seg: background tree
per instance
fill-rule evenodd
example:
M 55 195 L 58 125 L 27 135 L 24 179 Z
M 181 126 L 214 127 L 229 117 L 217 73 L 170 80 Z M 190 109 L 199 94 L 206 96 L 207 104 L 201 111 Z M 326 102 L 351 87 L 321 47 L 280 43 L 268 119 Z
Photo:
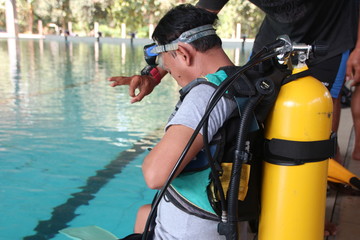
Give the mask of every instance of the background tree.
M 126 33 L 136 33 L 138 37 L 147 38 L 149 31 L 149 25 L 155 25 L 164 14 L 172 7 L 181 3 L 190 3 L 195 4 L 198 0 L 45 0 L 17 0 L 18 15 L 20 32 L 37 33 L 37 20 L 43 21 L 43 26 L 49 29 L 47 33 L 56 33 L 51 26 L 57 25 L 62 31 L 68 30 L 68 22 L 72 23 L 72 31 L 80 36 L 89 35 L 93 35 L 94 25 L 95 21 L 99 23 L 99 29 L 106 37 L 120 37 L 122 24 L 126 24 Z M 243 0 L 233 1 L 227 3 L 219 15 L 220 21 L 220 25 L 217 27 L 219 35 L 223 38 L 231 38 L 235 36 L 237 22 L 241 24 L 242 33 L 250 37 L 255 37 L 255 35 L 264 15 L 261 11 L 248 1 Z M 5 0 L 0 0 L 0 29 L 6 29 L 5 22 Z
M 220 21 L 219 32 L 221 33 L 221 37 L 226 38 L 234 38 L 238 22 L 241 24 L 241 33 L 246 36 L 254 38 L 261 23 L 264 17 L 264 13 L 258 8 L 250 2 L 245 0 L 239 1 L 229 1 L 224 7 L 219 15 Z
M 37 21 L 40 20 L 43 22 L 44 27 L 49 27 L 49 24 L 55 24 L 60 27 L 63 31 L 67 30 L 67 23 L 70 21 L 77 20 L 72 18 L 72 13 L 70 3 L 74 1 L 70 0 L 49 0 L 45 1 L 39 0 L 31 0 L 32 12 L 33 13 L 29 12 L 29 8 L 23 8 L 20 6 L 24 6 L 24 2 L 26 2 L 29 0 L 17 0 L 18 10 L 19 14 L 23 15 L 27 15 L 33 14 L 33 22 L 34 22 L 33 26 L 37 26 Z
M 5 9 L 5 0 L 0 0 L 0 32 L 5 31 L 6 27 L 6 22 L 5 18 L 6 20 Z

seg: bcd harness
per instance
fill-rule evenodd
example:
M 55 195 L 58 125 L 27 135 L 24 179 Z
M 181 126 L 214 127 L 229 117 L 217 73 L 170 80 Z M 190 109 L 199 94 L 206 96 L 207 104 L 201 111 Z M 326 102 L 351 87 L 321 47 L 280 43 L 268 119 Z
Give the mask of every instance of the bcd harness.
M 238 107 L 218 131 L 210 144 L 211 152 L 217 172 L 220 177 L 222 187 L 226 196 L 230 179 L 236 136 L 242 109 L 249 99 L 256 95 L 258 90 L 254 86 L 254 80 L 265 76 L 275 82 L 275 91 L 260 102 L 254 112 L 251 122 L 251 128 L 248 134 L 246 144 L 246 151 L 240 153 L 246 155 L 241 172 L 241 176 L 238 199 L 238 221 L 257 221 L 260 213 L 261 160 L 272 162 L 273 156 L 283 158 L 286 165 L 296 165 L 328 158 L 335 155 L 336 135 L 330 136 L 329 140 L 309 142 L 285 141 L 287 147 L 283 147 L 284 141 L 275 139 L 265 140 L 263 136 L 263 123 L 266 118 L 276 99 L 280 86 L 303 76 L 305 73 L 285 78 L 290 73 L 283 71 L 270 70 L 267 66 L 263 64 L 253 71 L 248 71 L 240 76 L 239 80 L 226 92 L 225 97 L 236 101 Z M 167 199 L 180 209 L 189 214 L 208 220 L 220 221 L 221 212 L 220 201 L 218 195 L 218 190 L 214 184 L 214 180 L 209 167 L 208 159 L 202 150 L 195 159 L 190 162 L 181 174 L 172 182 L 165 195 Z M 181 192 L 181 184 L 189 181 L 194 194 L 198 196 L 204 189 L 196 189 L 196 183 L 206 180 L 206 200 L 211 205 L 201 206 Z M 194 87 L 200 84 L 205 84 L 217 88 L 220 83 L 203 78 L 198 78 L 180 90 L 180 99 L 176 107 L 175 112 L 180 106 L 187 93 Z M 229 76 L 236 71 L 237 67 L 226 67 L 220 68 Z
M 209 220 L 220 221 L 220 216 L 219 199 L 217 196 L 217 189 L 214 187 L 212 174 L 209 168 L 209 161 L 204 151 L 200 151 L 196 157 L 188 164 L 180 175 L 173 180 L 165 195 L 167 199 L 184 212 Z M 227 188 L 231 167 L 231 161 L 236 135 L 234 129 L 238 129 L 239 117 L 239 110 L 235 109 L 229 118 L 218 131 L 213 138 L 210 144 L 210 148 L 217 170 L 222 177 L 223 188 Z M 243 182 L 241 194 L 243 203 L 239 203 L 241 220 L 249 220 L 257 218 L 259 210 L 260 163 L 255 166 L 246 168 L 247 176 L 243 178 Z M 184 99 L 191 89 L 200 84 L 206 84 L 216 89 L 221 82 L 217 82 L 218 78 L 207 78 L 196 79 L 180 90 L 180 99 L 175 108 L 175 112 L 170 117 L 169 121 L 175 114 Z M 249 152 L 255 148 L 255 143 L 259 144 L 258 140 L 262 141 L 263 137 L 259 137 L 262 132 L 254 117 L 253 123 L 254 127 L 253 140 L 249 142 Z M 237 67 L 226 67 L 221 69 L 216 74 L 226 78 Z M 255 92 L 250 83 L 246 81 L 247 87 L 242 86 L 243 91 L 246 95 L 250 95 Z M 230 89 L 224 96 L 229 99 L 236 101 L 232 96 L 234 89 Z M 248 97 L 236 100 L 239 107 L 245 103 Z M 249 159 L 247 166 L 253 165 L 253 160 Z M 259 153 L 262 151 L 255 151 L 254 152 Z M 259 163 L 262 161 L 255 161 Z

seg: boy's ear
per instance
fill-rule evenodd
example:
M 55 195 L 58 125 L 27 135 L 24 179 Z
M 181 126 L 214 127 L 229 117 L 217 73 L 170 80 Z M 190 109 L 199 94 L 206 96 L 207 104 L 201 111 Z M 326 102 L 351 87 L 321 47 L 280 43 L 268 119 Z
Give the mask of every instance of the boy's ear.
M 190 47 L 190 45 L 187 46 L 179 45 L 177 50 L 177 54 L 180 59 L 180 60 L 184 61 L 184 63 L 188 66 L 190 66 L 192 64 L 193 60 L 193 53 L 194 49 Z

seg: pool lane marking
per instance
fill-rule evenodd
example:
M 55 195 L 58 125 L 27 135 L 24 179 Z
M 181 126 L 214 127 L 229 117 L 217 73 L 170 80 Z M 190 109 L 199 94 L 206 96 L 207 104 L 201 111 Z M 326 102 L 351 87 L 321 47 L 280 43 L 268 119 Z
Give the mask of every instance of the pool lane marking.
M 157 142 L 159 138 L 159 134 L 160 130 L 156 130 L 155 132 L 135 142 L 132 147 L 119 153 L 119 155 L 101 170 L 96 171 L 96 175 L 88 178 L 85 186 L 79 187 L 82 191 L 71 194 L 72 196 L 64 203 L 53 208 L 50 219 L 38 222 L 38 225 L 33 229 L 37 232 L 33 235 L 24 237 L 23 240 L 48 240 L 52 238 L 57 234 L 59 230 L 63 229 L 69 226 L 68 223 L 78 216 L 75 212 L 77 208 L 83 205 L 89 205 L 89 201 L 95 198 L 95 194 L 112 179 L 123 170 L 123 168 Z

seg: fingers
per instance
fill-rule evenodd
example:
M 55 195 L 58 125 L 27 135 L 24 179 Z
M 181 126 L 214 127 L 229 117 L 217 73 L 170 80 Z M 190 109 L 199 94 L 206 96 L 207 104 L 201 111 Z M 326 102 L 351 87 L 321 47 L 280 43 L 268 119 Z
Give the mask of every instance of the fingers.
M 134 97 L 130 100 L 131 105 L 133 103 L 134 103 L 138 102 L 142 100 L 142 98 Z
M 132 103 L 138 102 L 142 100 L 146 95 L 150 94 L 155 87 L 156 85 L 155 81 L 151 76 L 143 75 L 133 75 L 135 76 L 127 77 L 117 76 L 111 77 L 107 80 L 111 82 L 110 86 L 115 87 L 115 86 L 124 85 L 129 85 L 129 87 L 128 91 L 130 96 L 132 97 L 131 102 Z M 137 88 L 139 92 L 136 94 Z
M 356 49 L 352 51 L 347 62 L 346 71 L 346 80 L 354 80 L 352 85 L 356 85 L 360 84 L 360 49 Z
M 352 74 L 353 76 L 352 71 L 352 67 L 348 61 L 346 68 L 346 81 L 353 79 L 352 78 Z
M 145 91 L 141 91 L 137 94 L 139 95 L 135 95 L 135 93 L 133 98 L 132 96 L 131 103 L 133 103 L 138 102 L 142 100 L 148 93 L 144 92 Z
M 142 77 L 143 76 L 136 75 L 134 76 L 133 76 L 129 84 L 129 95 L 134 98 L 135 96 L 136 98 L 136 96 L 135 92 L 137 88 L 139 88 L 141 93 Z M 139 101 L 142 99 L 138 100 Z
M 360 84 L 360 70 L 359 66 L 355 65 L 348 65 L 346 71 L 346 81 L 351 81 L 351 86 L 355 86 Z
M 129 90 L 128 88 L 129 94 L 132 98 L 130 103 L 134 103 L 142 100 L 142 98 L 146 95 L 140 92 L 137 96 L 135 93 L 136 89 L 141 87 L 141 84 L 142 80 L 140 76 L 136 75 L 133 76 L 129 77 L 115 76 L 108 78 L 108 81 L 112 82 L 110 84 L 111 88 L 112 87 L 124 85 L 129 85 Z
M 354 74 L 355 72 L 353 60 L 352 59 L 350 54 L 350 58 L 348 60 L 346 67 L 346 81 L 353 80 Z
M 358 85 L 360 82 L 360 68 L 358 64 L 357 63 L 355 67 L 354 65 L 354 72 L 353 76 L 354 84 L 352 85 Z
M 112 82 L 111 83 L 110 86 L 113 87 L 121 85 L 129 85 L 129 84 L 131 81 L 131 77 L 114 76 L 109 78 L 108 77 L 108 81 Z

